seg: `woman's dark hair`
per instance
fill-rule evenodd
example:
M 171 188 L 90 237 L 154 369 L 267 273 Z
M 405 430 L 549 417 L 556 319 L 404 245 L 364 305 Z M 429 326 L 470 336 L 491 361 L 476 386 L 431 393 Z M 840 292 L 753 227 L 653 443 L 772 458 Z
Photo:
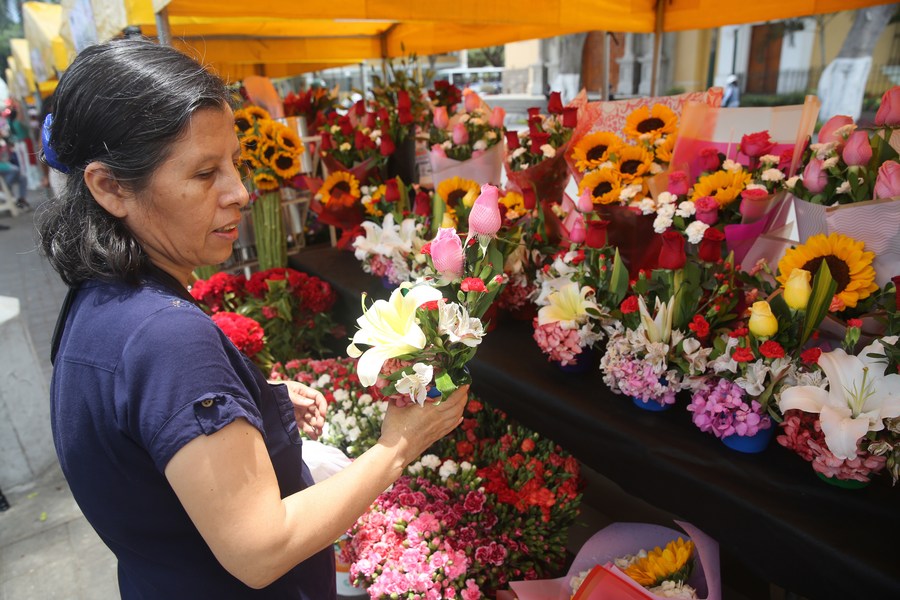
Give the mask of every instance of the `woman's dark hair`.
M 50 141 L 59 163 L 69 169 L 64 190 L 44 205 L 37 219 L 41 246 L 53 267 L 70 287 L 91 278 L 119 278 L 134 282 L 150 263 L 140 245 L 120 220 L 107 212 L 96 202 L 84 181 L 84 171 L 89 162 L 100 161 L 123 188 L 137 194 L 146 189 L 154 172 L 164 162 L 172 145 L 183 134 L 193 113 L 202 108 L 226 108 L 230 102 L 230 94 L 221 80 L 190 58 L 174 49 L 147 40 L 114 40 L 90 47 L 80 53 L 62 76 L 55 92 Z

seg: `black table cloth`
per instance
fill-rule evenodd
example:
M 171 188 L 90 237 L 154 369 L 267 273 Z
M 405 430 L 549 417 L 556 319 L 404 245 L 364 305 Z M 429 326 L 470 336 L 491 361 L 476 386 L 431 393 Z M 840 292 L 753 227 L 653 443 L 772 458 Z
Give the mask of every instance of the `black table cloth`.
M 471 367 L 474 392 L 533 429 L 561 444 L 582 462 L 621 486 L 625 491 L 698 526 L 760 577 L 810 599 L 900 598 L 900 490 L 881 478 L 862 490 L 845 490 L 820 481 L 809 464 L 774 441 L 762 454 L 746 455 L 727 448 L 713 436 L 701 432 L 692 424 L 683 400 L 666 412 L 647 412 L 633 405 L 630 399 L 609 391 L 596 368 L 584 374 L 566 374 L 548 362 L 531 337 L 531 323 L 507 320 L 486 336 Z M 366 291 L 376 298 L 389 294 L 379 279 L 365 274 L 351 252 L 313 246 L 290 259 L 291 266 L 330 281 L 339 294 L 336 316 L 351 325 L 360 313 L 360 292 Z

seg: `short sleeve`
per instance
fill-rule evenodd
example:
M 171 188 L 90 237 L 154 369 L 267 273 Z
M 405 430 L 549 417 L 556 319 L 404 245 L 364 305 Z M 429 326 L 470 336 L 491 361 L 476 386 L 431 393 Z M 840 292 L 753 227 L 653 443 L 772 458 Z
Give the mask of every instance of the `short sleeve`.
M 262 418 L 255 398 L 259 397 L 258 383 L 237 350 L 233 348 L 215 324 L 196 307 L 182 302 L 157 312 L 146 319 L 130 338 L 124 349 L 121 363 L 116 372 L 116 408 L 120 423 L 127 433 L 145 448 L 159 471 L 163 472 L 169 461 L 185 444 L 202 435 L 211 435 L 240 418 L 245 419 L 264 435 Z

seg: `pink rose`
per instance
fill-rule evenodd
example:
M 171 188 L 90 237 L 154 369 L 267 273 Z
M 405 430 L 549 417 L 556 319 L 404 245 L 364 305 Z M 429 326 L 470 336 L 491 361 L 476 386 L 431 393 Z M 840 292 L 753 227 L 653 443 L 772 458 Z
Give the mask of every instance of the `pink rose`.
M 694 202 L 695 208 L 695 218 L 699 221 L 711 226 L 717 223 L 718 219 L 719 204 L 715 198 L 711 196 L 704 196 L 699 198 Z
M 830 119 L 823 125 L 818 134 L 818 142 L 823 143 L 836 142 L 839 146 L 844 144 L 844 138 L 835 133 L 840 128 L 855 123 L 851 117 L 843 115 L 836 115 Z
M 875 184 L 875 198 L 892 198 L 900 196 L 900 163 L 893 161 L 887 161 L 879 168 Z
M 583 218 L 579 216 L 579 218 L 575 219 L 572 225 L 572 228 L 568 235 L 569 239 L 573 242 L 579 244 L 585 241 L 586 237 L 586 230 Z
M 582 213 L 588 213 L 594 210 L 592 190 L 586 188 L 582 194 L 579 197 L 576 203 L 577 210 Z
M 469 139 L 469 134 L 466 127 L 464 123 L 458 123 L 453 127 L 452 134 L 452 139 L 454 144 L 459 145 L 463 145 L 468 143 Z
M 845 163 L 849 166 L 859 166 L 866 165 L 872 157 L 872 150 L 867 133 L 863 131 L 854 131 L 849 137 L 842 151 L 842 157 Z
M 489 123 L 490 127 L 497 128 L 503 127 L 505 119 L 506 114 L 504 108 L 498 106 L 493 109 L 489 118 Z
M 447 108 L 442 106 L 434 107 L 433 122 L 434 126 L 440 129 L 446 129 L 449 123 L 449 119 L 448 115 Z
M 894 86 L 886 91 L 882 97 L 881 104 L 875 116 L 875 124 L 879 126 L 890 126 L 895 127 L 900 125 L 900 86 Z
M 699 164 L 701 171 L 706 172 L 716 171 L 720 167 L 721 163 L 718 152 L 715 148 L 709 147 L 702 149 L 699 154 Z
M 742 136 L 740 144 L 740 151 L 745 155 L 752 158 L 758 158 L 769 153 L 775 145 L 771 139 L 768 131 L 762 131 Z
M 473 91 L 468 90 L 465 94 L 464 105 L 466 112 L 472 112 L 479 108 L 482 102 L 478 94 Z
M 823 167 L 823 160 L 812 158 L 804 169 L 802 177 L 803 184 L 807 190 L 813 193 L 821 193 L 825 188 L 828 181 L 828 173 Z
M 687 194 L 689 189 L 688 176 L 684 171 L 672 171 L 668 177 L 668 186 L 667 190 L 671 193 L 677 196 L 682 196 Z
M 481 235 L 494 235 L 500 228 L 502 219 L 500 214 L 498 202 L 499 198 L 499 191 L 497 187 L 490 184 L 484 184 L 481 189 L 481 193 L 476 200 L 469 215 L 468 221 L 470 230 L 475 233 Z
M 442 145 L 438 144 L 432 145 L 431 152 L 432 156 L 436 158 L 447 158 L 446 153 Z
M 430 244 L 430 252 L 435 269 L 442 275 L 456 279 L 463 275 L 464 257 L 462 243 L 454 228 L 440 228 Z

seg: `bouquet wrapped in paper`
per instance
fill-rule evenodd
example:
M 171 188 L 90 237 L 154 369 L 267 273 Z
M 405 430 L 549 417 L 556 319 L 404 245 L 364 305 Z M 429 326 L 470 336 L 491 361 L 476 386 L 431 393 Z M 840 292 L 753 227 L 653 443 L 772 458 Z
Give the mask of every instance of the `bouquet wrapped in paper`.
M 614 523 L 599 531 L 586 542 L 576 556 L 566 576 L 557 579 L 530 581 L 513 581 L 510 586 L 520 600 L 585 600 L 683 598 L 694 598 L 706 600 L 720 600 L 722 596 L 717 542 L 689 523 L 677 521 L 682 531 L 656 525 L 637 523 Z

